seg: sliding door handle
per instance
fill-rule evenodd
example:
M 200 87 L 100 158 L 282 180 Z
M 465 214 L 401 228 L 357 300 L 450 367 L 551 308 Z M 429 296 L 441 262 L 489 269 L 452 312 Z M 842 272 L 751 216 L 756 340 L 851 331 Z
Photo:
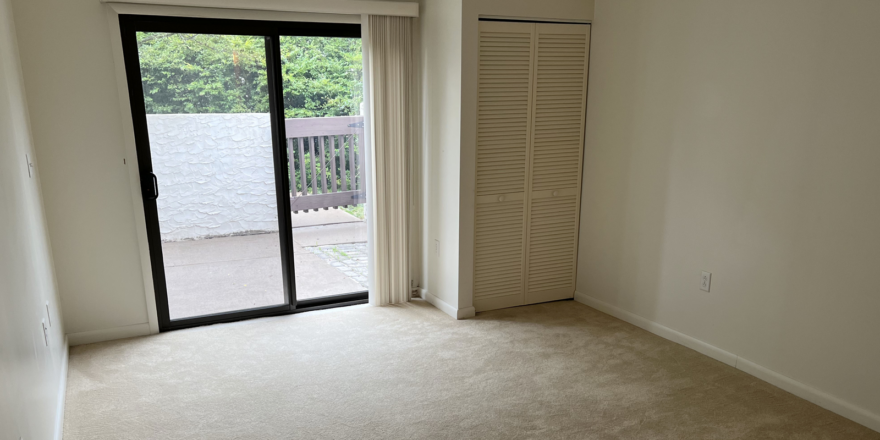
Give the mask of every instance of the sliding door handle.
M 142 177 L 141 181 L 142 193 L 145 200 L 156 200 L 159 194 L 158 189 L 158 184 L 157 179 L 154 173 L 150 172 L 145 176 Z

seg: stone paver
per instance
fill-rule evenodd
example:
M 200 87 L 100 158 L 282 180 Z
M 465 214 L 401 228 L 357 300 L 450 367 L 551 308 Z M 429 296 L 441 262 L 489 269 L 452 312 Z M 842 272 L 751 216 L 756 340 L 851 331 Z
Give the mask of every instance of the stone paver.
M 342 271 L 345 275 L 359 283 L 364 289 L 368 289 L 368 268 L 367 245 L 364 241 L 360 243 L 349 243 L 319 246 L 305 247 L 311 252 L 318 255 L 326 261 L 332 266 Z

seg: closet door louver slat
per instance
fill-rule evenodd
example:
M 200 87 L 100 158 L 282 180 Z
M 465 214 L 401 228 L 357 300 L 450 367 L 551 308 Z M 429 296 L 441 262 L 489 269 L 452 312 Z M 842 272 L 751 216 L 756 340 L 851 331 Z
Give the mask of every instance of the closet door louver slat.
M 533 125 L 531 145 L 526 256 L 527 260 L 525 304 L 529 304 L 573 297 L 575 286 L 579 214 L 587 83 L 587 65 L 589 45 L 589 26 L 577 25 L 537 24 L 535 42 Z
M 521 305 L 524 301 L 525 204 L 532 111 L 530 104 L 533 84 L 534 32 L 536 25 L 528 23 L 480 22 L 480 51 L 477 108 L 476 183 L 474 281 L 474 307 L 479 311 Z

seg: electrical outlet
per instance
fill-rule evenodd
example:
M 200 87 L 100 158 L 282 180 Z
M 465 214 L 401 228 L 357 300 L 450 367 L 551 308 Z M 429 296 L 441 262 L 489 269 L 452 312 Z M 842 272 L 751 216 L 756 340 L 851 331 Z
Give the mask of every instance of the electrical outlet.
M 701 290 L 708 292 L 710 291 L 711 279 L 711 274 L 710 272 L 702 271 L 700 287 Z

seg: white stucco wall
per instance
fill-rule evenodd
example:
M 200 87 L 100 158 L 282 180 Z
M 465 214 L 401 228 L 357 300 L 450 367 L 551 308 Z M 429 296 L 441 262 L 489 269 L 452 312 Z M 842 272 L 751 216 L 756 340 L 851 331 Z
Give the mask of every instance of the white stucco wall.
M 158 213 L 163 240 L 195 239 L 260 231 L 278 231 L 270 121 L 269 114 L 176 114 L 172 115 L 147 115 L 153 166 L 159 184 Z

